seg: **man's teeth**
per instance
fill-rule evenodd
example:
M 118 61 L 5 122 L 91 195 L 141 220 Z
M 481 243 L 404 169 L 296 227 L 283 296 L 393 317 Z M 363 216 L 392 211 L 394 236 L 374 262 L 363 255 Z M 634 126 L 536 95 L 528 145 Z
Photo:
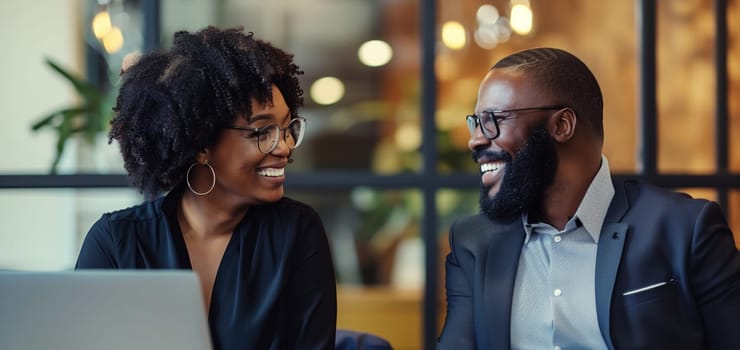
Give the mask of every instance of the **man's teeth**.
M 487 163 L 481 164 L 480 169 L 482 174 L 483 173 L 490 172 L 499 170 L 503 165 L 503 163 L 501 162 L 494 162 L 492 163 Z
M 275 177 L 284 175 L 284 168 L 266 168 L 261 170 L 260 169 L 257 173 L 261 176 Z

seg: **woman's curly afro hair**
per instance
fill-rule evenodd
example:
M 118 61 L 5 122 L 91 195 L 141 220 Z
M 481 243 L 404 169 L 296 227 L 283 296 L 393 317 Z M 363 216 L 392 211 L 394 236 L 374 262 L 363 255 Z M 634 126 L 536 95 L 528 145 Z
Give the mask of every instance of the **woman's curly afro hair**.
M 297 109 L 303 105 L 303 93 L 296 77 L 303 73 L 293 61 L 293 56 L 263 41 L 254 38 L 252 33 L 245 34 L 241 28 L 223 29 L 208 27 L 195 33 L 180 31 L 175 34 L 172 49 L 142 55 L 138 62 L 122 73 L 122 81 L 108 138 L 119 141 L 125 166 L 134 185 L 150 198 L 172 189 L 182 182 L 188 167 L 194 162 L 199 152 L 216 143 L 221 131 L 239 116 L 245 118 L 251 115 L 251 99 L 263 104 L 272 103 L 272 84 L 276 85 L 283 95 L 293 117 L 297 117 Z

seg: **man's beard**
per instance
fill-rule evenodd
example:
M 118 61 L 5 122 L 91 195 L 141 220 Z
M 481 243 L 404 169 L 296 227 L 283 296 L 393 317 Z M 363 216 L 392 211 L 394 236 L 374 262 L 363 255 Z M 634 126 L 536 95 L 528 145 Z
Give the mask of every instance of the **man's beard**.
M 481 157 L 492 160 L 505 160 L 505 171 L 499 191 L 493 198 L 488 198 L 491 187 L 482 185 L 480 199 L 481 210 L 493 219 L 510 219 L 525 213 L 535 213 L 539 211 L 545 190 L 549 187 L 554 178 L 558 163 L 557 154 L 554 143 L 545 126 L 541 125 L 534 130 L 525 143 L 516 153 L 516 157 L 512 160 L 511 155 L 505 152 L 495 152 L 486 150 L 474 151 L 473 158 L 476 162 Z

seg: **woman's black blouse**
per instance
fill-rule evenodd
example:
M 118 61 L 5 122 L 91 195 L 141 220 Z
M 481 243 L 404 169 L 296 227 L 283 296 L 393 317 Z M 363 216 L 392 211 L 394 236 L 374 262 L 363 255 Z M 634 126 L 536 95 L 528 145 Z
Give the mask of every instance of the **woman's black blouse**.
M 208 318 L 214 349 L 333 349 L 336 323 L 336 284 L 329 246 L 322 222 L 316 212 L 307 205 L 288 198 L 284 198 L 277 202 L 251 207 L 236 228 L 226 248 L 215 279 Z M 103 268 L 122 269 L 192 269 L 184 240 L 177 222 L 176 209 L 180 191 L 173 191 L 168 196 L 127 209 L 105 214 L 92 226 L 83 243 L 76 265 L 77 269 Z

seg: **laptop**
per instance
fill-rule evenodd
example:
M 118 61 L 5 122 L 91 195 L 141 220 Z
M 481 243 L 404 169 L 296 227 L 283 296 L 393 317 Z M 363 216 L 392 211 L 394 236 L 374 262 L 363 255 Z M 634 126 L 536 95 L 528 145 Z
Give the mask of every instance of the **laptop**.
M 144 350 L 152 349 L 207 350 L 212 348 L 200 284 L 194 272 L 183 270 L 83 270 L 59 272 L 24 272 L 0 271 L 0 349 L 11 350 L 77 349 Z

